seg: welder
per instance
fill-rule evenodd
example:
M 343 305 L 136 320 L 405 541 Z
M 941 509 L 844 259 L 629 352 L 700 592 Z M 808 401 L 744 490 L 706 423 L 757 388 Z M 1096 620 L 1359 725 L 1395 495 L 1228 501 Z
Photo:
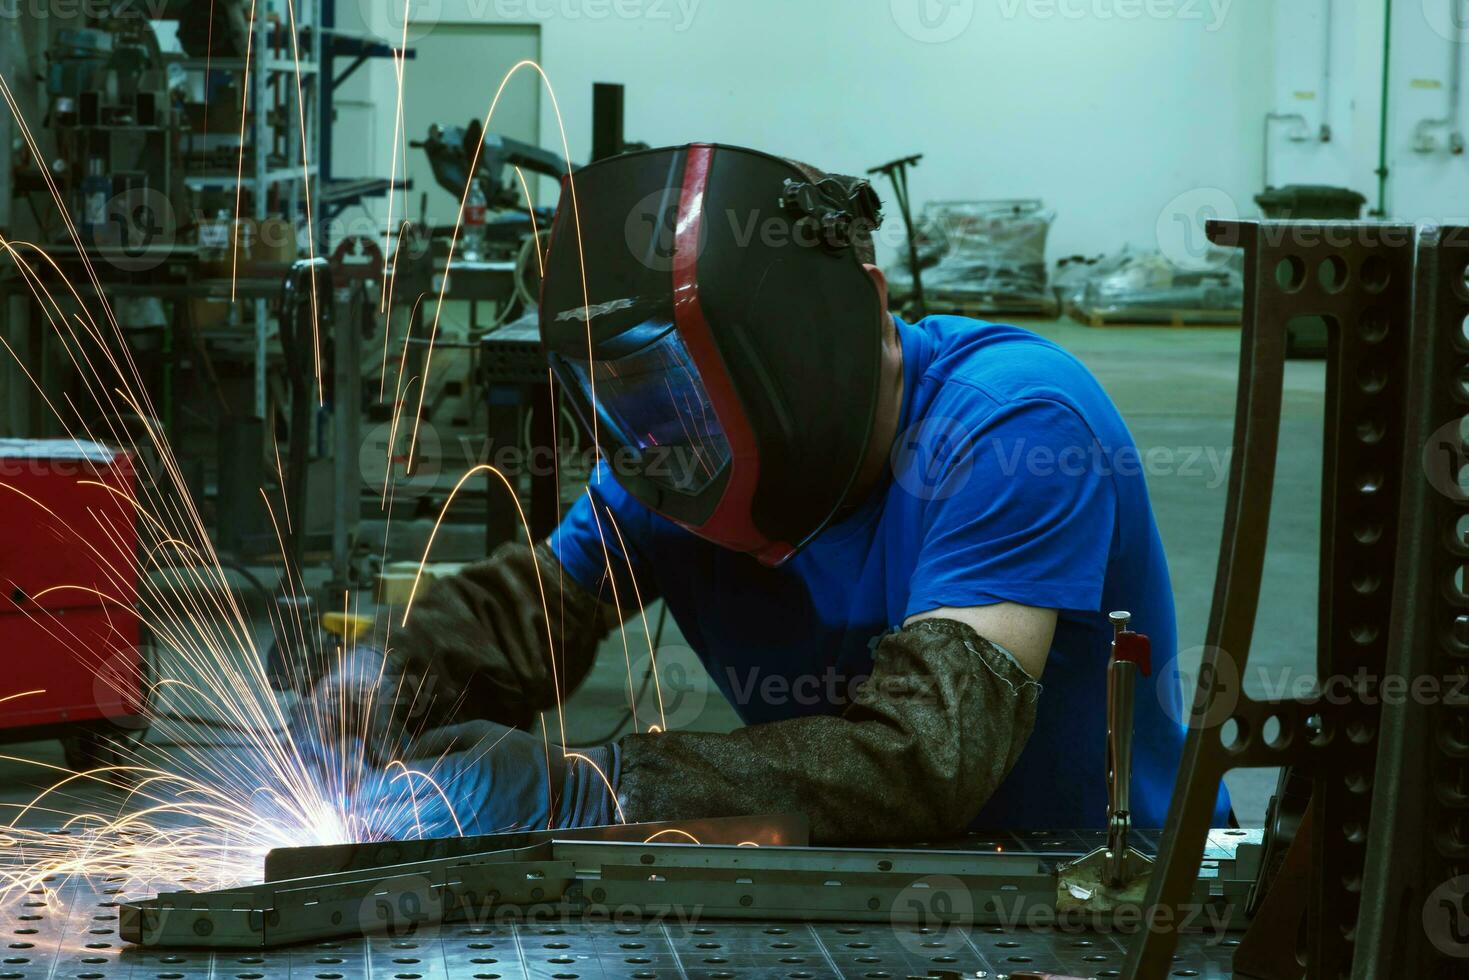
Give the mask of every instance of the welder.
M 978 829 L 1101 828 L 1106 818 L 1105 704 L 1111 609 L 1126 608 L 1152 640 L 1155 672 L 1167 672 L 1177 650 L 1170 580 L 1137 448 L 1112 402 L 1084 366 L 1057 345 L 1018 327 L 942 315 L 909 324 L 891 313 L 873 242 L 881 205 L 871 185 L 749 149 L 700 144 L 625 154 L 583 169 L 563 192 L 545 270 L 539 323 L 550 367 L 603 453 L 587 489 L 548 540 L 506 546 L 424 591 L 381 651 L 359 650 L 360 676 L 392 687 L 423 735 L 408 753 L 431 764 L 459 819 L 447 832 L 804 811 L 818 843 L 933 840 Z M 563 750 L 554 716 L 535 726 L 583 681 L 607 632 L 659 598 L 745 724 L 734 732 L 640 731 L 595 749 Z M 1146 679 L 1137 695 L 1132 825 L 1162 827 L 1184 734 L 1181 690 Z M 351 677 L 325 681 L 352 696 Z

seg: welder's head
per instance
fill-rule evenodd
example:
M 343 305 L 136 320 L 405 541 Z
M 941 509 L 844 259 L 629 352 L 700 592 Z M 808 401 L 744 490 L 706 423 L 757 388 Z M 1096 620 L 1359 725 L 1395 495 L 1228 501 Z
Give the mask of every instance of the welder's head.
M 714 542 L 778 566 L 821 530 L 846 501 L 861 467 L 880 408 L 884 330 L 890 330 L 880 276 L 873 266 L 872 233 L 881 222 L 880 203 L 870 183 L 834 176 L 765 153 L 716 145 L 696 144 L 623 155 L 586 167 L 563 189 L 542 285 L 541 336 L 550 364 L 600 441 L 616 479 L 643 505 Z

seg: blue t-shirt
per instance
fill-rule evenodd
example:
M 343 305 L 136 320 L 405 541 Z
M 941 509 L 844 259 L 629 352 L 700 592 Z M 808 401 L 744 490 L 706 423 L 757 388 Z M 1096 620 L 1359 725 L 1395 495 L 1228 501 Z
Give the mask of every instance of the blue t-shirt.
M 1138 678 L 1131 799 L 1134 827 L 1162 828 L 1183 745 L 1183 695 L 1170 668 L 1178 644 L 1169 574 L 1135 445 L 1114 405 L 1087 369 L 1062 348 L 1022 328 L 940 315 L 910 325 L 897 320 L 904 361 L 904 404 L 889 482 L 847 518 L 825 530 L 778 570 L 703 540 L 638 504 L 602 469 L 552 539 L 568 574 L 595 590 L 610 569 L 623 596 L 632 594 L 631 574 L 645 603 L 662 596 L 688 642 L 747 725 L 841 711 L 871 669 L 874 642 L 913 615 L 941 607 L 970 607 L 1007 601 L 1059 611 L 1033 733 L 1015 767 L 972 823 L 973 829 L 1095 828 L 1105 826 L 1105 676 L 1110 654 L 1109 610 L 1130 610 L 1134 628 L 1152 637 L 1153 677 Z M 1216 827 L 1228 816 L 1227 795 L 1221 790 Z

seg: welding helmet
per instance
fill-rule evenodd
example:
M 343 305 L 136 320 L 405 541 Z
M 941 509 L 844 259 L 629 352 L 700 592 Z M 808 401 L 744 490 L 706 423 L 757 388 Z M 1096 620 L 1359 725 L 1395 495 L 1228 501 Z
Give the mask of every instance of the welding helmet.
M 825 175 L 773 155 L 720 145 L 698 144 L 619 155 L 580 170 L 563 187 L 542 283 L 541 339 L 549 361 L 623 488 L 648 509 L 721 546 L 778 566 L 821 530 L 846 503 L 877 417 L 885 310 L 878 289 L 863 268 L 881 215 L 876 193 L 865 180 Z

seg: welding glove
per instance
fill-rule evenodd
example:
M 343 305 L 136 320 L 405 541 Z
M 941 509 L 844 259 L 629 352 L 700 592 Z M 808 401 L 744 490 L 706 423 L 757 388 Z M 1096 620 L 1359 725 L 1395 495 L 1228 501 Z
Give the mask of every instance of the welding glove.
M 377 645 L 365 643 L 349 647 L 291 712 L 288 722 L 289 739 L 306 762 L 318 771 L 332 772 L 373 762 L 380 763 L 401 754 L 410 740 L 413 730 L 404 723 L 405 714 L 398 703 L 401 698 L 410 704 L 419 686 L 417 679 L 403 672 L 401 661 L 386 656 Z
M 1033 728 L 1041 689 L 1008 652 L 959 622 L 935 617 L 886 634 L 876 646 L 873 673 L 841 714 L 796 718 L 722 733 L 674 732 L 631 734 L 619 741 L 618 796 L 628 822 L 801 812 L 810 818 L 812 843 L 837 844 L 930 840 L 961 834 L 1012 768 Z
M 421 587 L 406 616 L 381 617 L 370 646 L 388 661 L 375 691 L 374 705 L 392 717 L 393 727 L 416 735 L 434 727 L 485 718 L 526 729 L 539 711 L 554 707 L 578 686 L 590 669 L 598 643 L 619 621 L 617 610 L 567 576 L 548 543 L 533 548 L 523 544 L 503 544 L 488 559 L 468 565 L 458 573 Z M 338 671 L 320 682 L 340 689 L 334 696 L 361 699 L 371 692 L 354 681 L 373 675 L 370 670 L 355 674 Z
M 411 743 L 404 766 L 391 766 L 373 782 L 361 809 L 375 836 L 408 837 L 437 837 L 486 834 L 531 829 L 587 826 L 616 822 L 618 808 L 613 789 L 617 782 L 620 756 L 615 745 L 570 752 L 536 734 L 483 720 L 432 730 Z

